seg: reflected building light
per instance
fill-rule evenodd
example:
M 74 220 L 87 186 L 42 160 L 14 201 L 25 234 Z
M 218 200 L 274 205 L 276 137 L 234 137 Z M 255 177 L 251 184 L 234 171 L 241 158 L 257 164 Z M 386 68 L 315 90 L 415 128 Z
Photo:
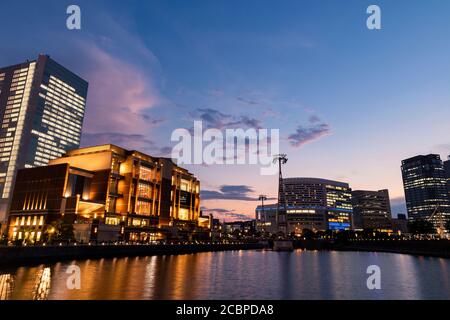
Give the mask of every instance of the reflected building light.
M 34 292 L 33 293 L 33 300 L 46 300 L 50 291 L 51 283 L 51 271 L 49 267 L 45 268 L 37 274 Z
M 0 277 L 0 300 L 9 300 L 12 298 L 12 294 L 14 290 L 14 279 L 12 275 L 10 274 L 1 274 Z

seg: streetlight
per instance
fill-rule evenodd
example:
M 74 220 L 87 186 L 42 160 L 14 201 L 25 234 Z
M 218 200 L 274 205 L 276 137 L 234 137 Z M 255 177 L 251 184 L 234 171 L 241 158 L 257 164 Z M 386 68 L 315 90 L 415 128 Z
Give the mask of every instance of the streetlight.
M 265 232 L 265 224 L 266 220 L 264 209 L 264 201 L 267 200 L 267 196 L 265 195 L 259 195 L 258 201 L 259 200 L 261 200 L 262 206 L 262 215 L 264 222 L 263 227 L 264 225 L 263 229 L 264 234 Z M 256 217 L 255 226 L 256 227 L 258 221 L 258 217 Z
M 288 160 L 287 155 L 285 154 L 278 154 L 274 156 L 273 163 L 278 163 L 279 169 L 279 175 L 278 196 L 276 218 L 277 231 L 280 231 L 279 215 L 281 198 L 281 194 L 285 195 L 284 196 L 284 199 L 286 203 L 286 199 L 282 174 L 282 164 L 286 164 Z M 285 202 L 284 209 L 286 211 L 287 209 L 286 204 Z M 283 227 L 285 227 L 284 225 L 287 221 L 283 221 Z

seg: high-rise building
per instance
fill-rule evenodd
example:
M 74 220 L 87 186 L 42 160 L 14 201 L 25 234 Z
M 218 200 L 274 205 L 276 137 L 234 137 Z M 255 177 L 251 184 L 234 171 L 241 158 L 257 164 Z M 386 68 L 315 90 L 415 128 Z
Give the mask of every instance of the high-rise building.
M 406 203 L 409 219 L 421 219 L 430 220 L 437 228 L 440 224 L 442 219 L 450 215 L 450 202 L 447 187 L 447 181 L 443 163 L 439 155 L 435 154 L 419 155 L 402 161 L 401 167 L 404 187 Z M 432 217 L 434 212 L 438 213 Z
M 352 214 L 351 189 L 347 183 L 323 179 L 313 178 L 283 178 L 284 192 L 281 196 L 282 205 L 286 207 L 288 230 L 290 232 L 295 232 L 305 228 L 315 230 L 324 230 L 328 229 L 337 230 L 347 230 L 352 228 Z
M 50 58 L 46 55 L 39 55 L 38 59 L 0 69 L 0 117 L 2 122 L 0 132 L 0 222 L 5 219 L 15 181 L 16 174 L 18 169 L 47 165 L 48 161 L 61 156 L 68 150 L 79 147 L 86 102 L 88 83 Z
M 392 224 L 391 219 L 392 219 L 390 202 L 388 190 L 384 189 L 384 190 L 375 191 L 357 190 L 352 191 L 353 214 L 354 228 L 357 229 L 373 229 L 388 232 L 392 230 Z
M 72 150 L 62 157 L 50 161 L 48 166 L 24 169 L 19 170 L 10 211 L 8 238 L 12 241 L 18 240 L 32 243 L 47 240 L 58 221 L 63 221 L 73 226 L 76 240 L 85 242 L 94 241 L 116 241 L 121 240 L 146 242 L 169 237 L 190 238 L 197 230 L 200 206 L 199 195 L 200 183 L 193 175 L 166 158 L 158 158 L 136 151 L 129 151 L 113 145 L 104 145 Z
M 450 201 L 450 154 L 447 161 L 444 161 L 444 168 L 445 174 L 447 181 L 447 190 L 449 199 Z

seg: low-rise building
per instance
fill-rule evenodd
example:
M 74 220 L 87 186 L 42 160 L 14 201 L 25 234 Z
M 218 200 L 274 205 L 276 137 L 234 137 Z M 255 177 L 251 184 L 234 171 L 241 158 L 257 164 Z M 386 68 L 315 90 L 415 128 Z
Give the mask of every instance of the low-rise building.
M 392 226 L 393 232 L 400 234 L 408 233 L 408 222 L 407 218 L 405 214 L 398 214 L 397 217 L 392 219 Z
M 277 204 L 268 204 L 263 206 L 259 205 L 256 209 L 256 221 L 255 223 L 256 227 L 256 231 L 259 232 L 266 233 L 266 232 L 274 234 L 278 232 L 276 220 Z
M 333 230 L 350 230 L 352 226 L 352 215 L 353 211 L 351 197 L 351 189 L 348 183 L 318 178 L 283 178 L 283 189 L 279 206 L 279 210 L 286 213 L 286 223 L 288 233 L 302 234 L 303 229 L 309 229 L 314 231 Z M 271 205 L 258 206 L 256 209 L 256 215 L 257 219 L 256 223 L 258 231 L 266 230 L 267 232 L 274 233 L 278 231 L 276 218 L 277 208 L 277 204 L 269 204 Z
M 200 206 L 199 199 L 200 183 L 191 173 L 173 163 L 171 159 L 154 157 L 137 151 L 130 151 L 110 144 L 68 151 L 65 156 L 52 160 L 48 166 L 24 169 L 18 172 L 9 218 L 8 239 L 12 241 L 19 240 L 33 243 L 47 241 L 58 232 L 62 225 L 72 226 L 76 241 L 141 241 L 146 242 L 166 238 L 190 238 L 197 232 Z

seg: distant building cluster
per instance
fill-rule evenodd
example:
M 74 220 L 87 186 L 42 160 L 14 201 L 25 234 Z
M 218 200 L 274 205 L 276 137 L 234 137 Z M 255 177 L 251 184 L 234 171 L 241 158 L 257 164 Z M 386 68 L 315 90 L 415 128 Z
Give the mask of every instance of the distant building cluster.
M 438 230 L 443 230 L 450 219 L 450 160 L 442 161 L 439 155 L 432 154 L 413 157 L 402 161 L 401 167 L 408 217 L 402 213 L 397 213 L 397 218 L 393 218 L 388 190 L 352 190 L 348 183 L 315 178 L 286 178 L 282 180 L 283 190 L 280 203 L 260 205 L 256 209 L 256 228 L 258 232 L 278 233 L 277 210 L 285 210 L 288 233 L 301 234 L 304 229 L 309 229 L 314 231 L 337 230 L 360 230 L 369 229 L 388 233 L 397 232 L 404 233 L 408 232 L 407 225 L 408 221 L 424 220 L 429 222 Z

